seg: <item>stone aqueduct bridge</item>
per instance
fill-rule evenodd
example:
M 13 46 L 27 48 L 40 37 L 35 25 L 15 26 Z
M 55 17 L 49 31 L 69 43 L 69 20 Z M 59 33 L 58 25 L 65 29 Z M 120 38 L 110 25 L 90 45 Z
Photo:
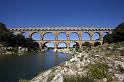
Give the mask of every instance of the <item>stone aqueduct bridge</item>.
M 54 49 L 57 49 L 59 43 L 62 42 L 66 43 L 67 48 L 69 48 L 70 44 L 70 42 L 74 42 L 78 43 L 80 47 L 81 47 L 84 42 L 91 42 L 89 43 L 94 44 L 95 42 L 99 42 L 102 46 L 103 42 L 103 34 L 106 33 L 113 33 L 111 32 L 115 29 L 113 28 L 90 28 L 86 27 L 88 28 L 82 27 L 57 27 L 59 28 L 55 27 L 49 27 L 51 28 L 47 27 L 43 27 L 39 28 L 9 28 L 10 31 L 15 33 L 16 34 L 20 34 L 26 32 L 28 32 L 30 38 L 31 38 L 33 33 L 37 33 L 36 32 L 40 34 L 41 36 L 40 40 L 36 41 L 39 45 L 41 49 L 42 47 L 45 43 L 52 42 L 54 43 Z M 55 38 L 54 40 L 43 40 L 44 35 L 47 33 L 49 33 L 49 32 L 54 34 Z M 77 33 L 79 40 L 70 40 L 69 38 L 69 34 L 73 32 L 76 33 Z M 67 40 L 58 40 L 58 34 L 62 32 L 62 33 L 64 32 L 66 34 Z M 82 40 L 82 33 L 85 32 L 89 34 L 90 38 L 90 40 Z M 93 35 L 94 33 L 98 33 L 99 35 L 99 39 L 97 40 L 93 40 L 92 37 L 93 39 Z

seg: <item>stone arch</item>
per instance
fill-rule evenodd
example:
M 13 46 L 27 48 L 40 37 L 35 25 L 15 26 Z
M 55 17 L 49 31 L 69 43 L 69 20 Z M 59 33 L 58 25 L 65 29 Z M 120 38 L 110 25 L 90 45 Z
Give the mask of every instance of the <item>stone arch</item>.
M 22 33 L 20 32 L 15 31 L 15 33 L 14 31 L 15 35 L 20 35 Z
M 69 36 L 69 40 L 79 40 L 79 34 L 76 32 L 70 32 Z
M 43 40 L 55 40 L 55 34 L 54 36 L 53 32 L 47 32 L 43 34 Z
M 58 48 L 67 48 L 67 43 L 65 42 L 58 42 L 57 47 Z
M 91 38 L 91 36 L 89 32 L 83 32 L 82 35 L 82 40 L 90 40 Z
M 27 32 L 22 32 L 21 35 L 22 35 L 26 38 L 29 38 L 29 33 Z
M 65 32 L 59 32 L 57 36 L 58 40 L 67 40 L 67 36 Z M 60 36 L 60 37 L 59 38 L 59 36 Z M 63 38 L 63 36 L 64 36 L 64 37 Z
M 68 47 L 72 48 L 76 47 L 80 47 L 79 43 L 75 41 L 71 41 L 70 44 L 70 46 Z
M 92 40 L 100 40 L 100 33 L 98 32 L 94 32 L 92 36 Z
M 52 42 L 47 42 L 43 43 L 42 49 L 46 48 L 45 47 L 49 49 L 53 49 L 54 47 L 54 43 Z
M 41 36 L 39 32 L 34 32 L 31 34 L 31 38 L 36 41 L 41 39 Z
M 99 42 L 94 42 L 94 47 L 100 45 L 102 44 Z
M 92 43 L 85 41 L 87 42 L 82 43 L 82 47 L 83 46 L 91 47 L 92 45 Z
M 108 32 L 103 32 L 103 37 L 108 34 L 110 33 Z
M 15 32 L 11 32 L 11 34 L 16 35 L 16 33 Z

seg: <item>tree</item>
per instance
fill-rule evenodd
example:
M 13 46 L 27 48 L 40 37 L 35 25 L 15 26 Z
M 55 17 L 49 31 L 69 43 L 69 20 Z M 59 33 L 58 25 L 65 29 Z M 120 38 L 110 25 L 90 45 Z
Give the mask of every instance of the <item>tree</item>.
M 119 42 L 124 41 L 124 23 L 119 24 L 118 26 L 112 33 L 114 41 L 115 42 Z
M 4 45 L 5 46 L 9 46 L 10 45 L 10 41 L 13 39 L 11 37 L 12 35 L 6 27 L 5 24 L 1 23 L 0 24 L 0 43 Z
M 116 27 L 112 33 L 113 34 L 108 34 L 105 36 L 104 37 L 104 42 L 113 43 L 124 41 L 124 23 L 119 24 L 117 27 Z
M 0 44 L 1 44 L 8 47 L 8 46 L 15 47 L 20 47 L 18 46 L 27 47 L 29 49 L 37 50 L 36 46 L 33 44 L 33 40 L 29 38 L 25 38 L 23 35 L 19 34 L 15 35 L 8 30 L 5 25 L 6 24 L 0 23 Z

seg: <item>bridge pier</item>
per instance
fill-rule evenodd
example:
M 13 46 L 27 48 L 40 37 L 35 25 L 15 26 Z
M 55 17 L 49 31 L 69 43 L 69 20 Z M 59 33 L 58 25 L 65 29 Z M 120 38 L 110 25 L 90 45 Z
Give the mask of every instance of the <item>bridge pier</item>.
M 76 28 L 63 27 L 65 28 L 61 27 L 56 28 L 52 27 L 53 28 L 9 28 L 10 33 L 11 32 L 15 32 L 15 34 L 20 34 L 24 32 L 28 32 L 29 34 L 29 38 L 32 38 L 32 34 L 36 32 L 37 32 L 39 33 L 41 37 L 39 41 L 35 41 L 40 43 L 39 44 L 39 46 L 41 50 L 44 43 L 45 42 L 47 41 L 43 40 L 44 36 L 45 33 L 50 32 L 54 34 L 55 38 L 55 40 L 50 40 L 47 42 L 53 42 L 54 44 L 54 49 L 57 50 L 58 42 L 65 42 L 67 46 L 67 49 L 69 49 L 70 45 L 70 41 L 69 34 L 72 32 L 76 32 L 78 34 L 79 40 L 75 40 L 74 42 L 78 42 L 79 45 L 81 49 L 83 41 L 82 38 L 82 34 L 83 32 L 87 32 L 90 36 L 90 40 L 86 41 L 89 42 L 90 42 L 94 44 L 95 41 L 92 40 L 93 36 L 93 33 L 97 32 L 99 35 L 99 41 L 101 44 L 102 46 L 103 40 L 103 34 L 104 32 L 113 33 L 111 32 L 115 29 L 113 28 L 88 28 L 90 27 L 86 28 L 82 27 L 79 28 L 75 27 Z M 61 32 L 65 32 L 66 34 L 67 40 L 64 40 L 58 41 L 58 34 Z M 97 39 L 96 41 L 98 41 Z

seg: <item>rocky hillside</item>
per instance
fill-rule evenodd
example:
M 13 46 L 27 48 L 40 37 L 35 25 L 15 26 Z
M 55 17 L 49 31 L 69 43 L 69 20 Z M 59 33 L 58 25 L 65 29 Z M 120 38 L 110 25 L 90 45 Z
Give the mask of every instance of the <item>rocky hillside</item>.
M 51 68 L 51 69 L 44 72 L 38 75 L 38 76 L 31 80 L 31 82 L 124 82 L 124 42 L 119 42 L 121 43 L 117 43 L 105 45 L 95 47 L 91 49 L 92 48 L 84 48 L 79 50 L 79 52 L 77 52 L 73 49 L 70 50 L 70 53 L 74 53 L 72 55 L 72 58 L 70 60 L 63 63 L 56 67 Z

